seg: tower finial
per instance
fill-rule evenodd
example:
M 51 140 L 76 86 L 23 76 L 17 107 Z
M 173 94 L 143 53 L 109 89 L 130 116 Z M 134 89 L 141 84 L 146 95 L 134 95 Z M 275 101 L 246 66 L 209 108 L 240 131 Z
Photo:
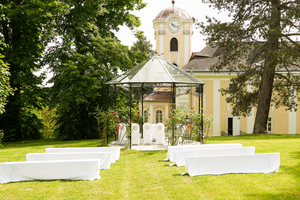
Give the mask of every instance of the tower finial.
M 176 0 L 172 0 L 173 7 L 174 7 L 175 1 Z

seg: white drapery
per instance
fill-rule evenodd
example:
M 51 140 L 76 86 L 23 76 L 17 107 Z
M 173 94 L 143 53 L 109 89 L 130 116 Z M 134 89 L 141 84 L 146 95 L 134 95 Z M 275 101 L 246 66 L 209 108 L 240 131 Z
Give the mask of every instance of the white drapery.
M 116 162 L 119 159 L 120 155 L 120 147 L 79 147 L 75 148 L 46 148 L 45 151 L 47 153 L 67 153 L 84 152 L 112 152 L 112 163 Z
M 20 181 L 43 180 L 54 180 L 58 179 L 79 180 L 91 180 L 100 179 L 100 160 L 74 160 L 72 161 L 40 161 L 18 162 L 12 162 L 0 163 L 0 183 L 16 182 Z
M 171 160 L 169 161 L 174 162 L 174 152 L 177 151 L 190 150 L 199 149 L 212 149 L 229 148 L 242 147 L 242 144 L 235 143 L 237 144 L 210 144 L 196 145 L 192 145 L 174 146 L 168 146 L 167 154 L 167 158 L 164 160 Z
M 267 173 L 276 172 L 279 170 L 280 162 L 280 153 L 267 153 L 265 154 L 241 155 L 236 155 L 214 156 L 199 156 L 201 157 L 196 156 L 186 157 L 185 169 L 185 173 L 187 173 L 191 176 L 202 175 L 206 175 L 208 174 L 215 175 L 231 173 Z
M 93 152 L 87 153 L 77 152 L 75 153 L 28 153 L 26 156 L 26 161 L 48 161 L 63 160 L 67 161 L 68 160 L 84 160 L 97 159 L 101 160 L 100 165 L 100 169 L 110 169 L 110 166 L 112 162 L 112 152 Z
M 178 167 L 185 166 L 185 159 L 186 157 L 195 156 L 204 156 L 223 155 L 240 155 L 251 154 L 255 154 L 255 147 L 251 146 L 253 147 L 243 147 L 229 148 L 213 149 L 195 150 L 175 151 L 174 154 L 174 160 L 176 164 Z

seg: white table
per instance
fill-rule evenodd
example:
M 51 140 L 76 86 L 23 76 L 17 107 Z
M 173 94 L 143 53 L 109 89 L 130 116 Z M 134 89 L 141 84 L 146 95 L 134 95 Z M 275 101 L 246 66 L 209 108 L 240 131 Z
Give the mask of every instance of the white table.
M 100 160 L 74 160 L 72 161 L 40 161 L 18 162 L 12 162 L 0 163 L 0 183 L 16 182 L 20 181 L 43 180 L 54 180 L 58 179 L 79 180 L 91 180 L 100 179 L 99 171 L 100 169 Z
M 186 157 L 195 156 L 204 156 L 223 155 L 240 155 L 251 154 L 255 154 L 255 147 L 251 146 L 253 147 L 240 147 L 230 148 L 212 149 L 192 150 L 179 151 L 175 151 L 174 154 L 174 160 L 176 164 L 178 167 L 185 166 L 185 159 Z
M 44 161 L 67 160 L 85 160 L 96 159 L 101 160 L 100 165 L 100 169 L 110 169 L 110 166 L 112 162 L 112 152 L 88 152 L 84 153 L 80 152 L 75 152 L 77 153 L 28 153 L 26 156 L 26 161 Z
M 79 147 L 75 148 L 46 148 L 45 151 L 47 153 L 67 153 L 84 152 L 112 152 L 112 163 L 116 162 L 119 159 L 120 155 L 120 147 Z
M 267 153 L 265 154 L 241 155 L 212 156 L 190 157 L 186 157 L 185 169 L 185 173 L 187 173 L 191 176 L 202 175 L 209 175 L 207 174 L 215 175 L 231 173 L 270 173 L 279 171 L 280 161 L 280 153 Z
M 167 158 L 164 160 L 171 160 L 169 161 L 174 162 L 174 152 L 177 151 L 189 150 L 200 149 L 206 149 L 227 148 L 242 147 L 242 144 L 234 143 L 236 144 L 212 144 L 194 145 L 188 145 L 172 146 L 168 146 L 167 154 Z

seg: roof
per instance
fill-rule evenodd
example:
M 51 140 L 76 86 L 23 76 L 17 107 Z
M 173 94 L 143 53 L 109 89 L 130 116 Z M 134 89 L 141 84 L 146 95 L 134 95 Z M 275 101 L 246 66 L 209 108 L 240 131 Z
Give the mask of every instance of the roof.
M 221 61 L 220 60 L 226 53 L 226 45 L 221 46 L 216 43 L 212 43 L 211 45 L 207 45 L 199 52 L 193 55 L 190 60 L 186 65 L 182 67 L 183 70 L 188 71 L 211 72 L 211 67 Z M 265 52 L 261 50 L 266 42 L 256 42 L 254 46 L 253 43 L 249 43 L 249 50 L 243 50 L 242 56 L 240 55 L 236 61 L 231 63 L 219 70 L 221 72 L 242 72 L 244 71 L 237 66 L 242 63 L 249 66 L 254 67 L 259 67 L 264 61 L 264 56 Z M 284 63 L 278 64 L 276 68 L 276 72 L 288 72 L 286 71 L 298 72 L 300 71 L 298 66 L 300 66 L 300 59 L 289 62 L 288 66 L 284 66 Z M 289 45 L 288 43 L 284 45 Z
M 169 15 L 174 14 L 181 16 L 184 19 L 192 19 L 192 18 L 187 12 L 180 8 L 176 7 L 170 7 L 168 8 L 163 10 L 158 14 L 154 20 L 164 19 L 168 17 Z
M 167 61 L 155 54 L 153 57 L 146 59 L 146 60 L 123 74 L 116 77 L 110 81 L 106 83 L 110 85 L 127 86 L 131 85 L 131 87 L 152 86 L 169 86 L 175 84 L 175 86 L 180 86 L 187 87 L 196 86 L 204 83 L 186 72 Z
M 187 64 L 182 67 L 183 70 L 188 71 L 196 71 L 211 72 L 210 68 L 214 65 L 218 63 L 220 58 L 226 53 L 226 46 L 220 47 L 216 44 L 209 45 L 207 44 L 201 51 L 195 54 Z M 257 50 L 252 50 L 251 54 L 250 59 L 243 57 L 239 58 L 237 62 L 231 63 L 231 65 L 230 66 L 226 66 L 219 70 L 220 72 L 225 71 L 232 71 L 233 69 L 237 69 L 233 71 L 239 71 L 238 67 L 237 66 L 241 63 L 248 64 L 246 65 L 251 64 L 252 60 L 254 59 L 254 55 Z M 259 60 L 255 60 L 253 63 L 261 61 Z
M 152 101 L 163 102 L 171 102 L 173 101 L 172 96 L 173 96 L 172 92 L 154 92 L 148 95 L 149 96 L 144 97 L 143 101 L 150 101 L 154 102 Z

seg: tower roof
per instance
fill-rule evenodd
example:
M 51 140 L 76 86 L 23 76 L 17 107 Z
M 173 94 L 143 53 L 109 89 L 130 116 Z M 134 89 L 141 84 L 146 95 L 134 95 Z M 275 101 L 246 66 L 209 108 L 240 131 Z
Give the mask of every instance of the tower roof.
M 154 20 L 164 19 L 168 17 L 168 16 L 172 14 L 176 14 L 180 16 L 184 19 L 192 19 L 192 17 L 184 10 L 180 8 L 176 7 L 173 6 L 163 10 L 158 14 Z

